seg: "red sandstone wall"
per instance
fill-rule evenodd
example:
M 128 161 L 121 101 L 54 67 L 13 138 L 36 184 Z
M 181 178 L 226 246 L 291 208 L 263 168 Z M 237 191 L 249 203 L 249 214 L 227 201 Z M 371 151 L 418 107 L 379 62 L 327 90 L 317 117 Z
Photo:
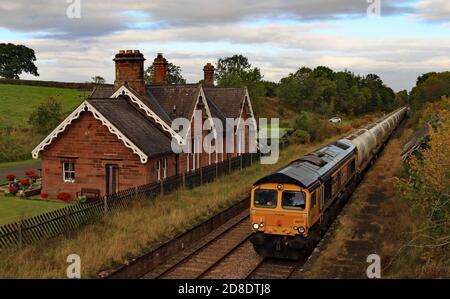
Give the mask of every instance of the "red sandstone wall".
M 51 198 L 55 198 L 59 192 L 68 192 L 73 196 L 83 188 L 93 188 L 100 189 L 103 196 L 106 192 L 106 164 L 116 164 L 119 168 L 119 189 L 122 190 L 156 181 L 155 159 L 151 159 L 144 166 L 137 155 L 123 145 L 121 141 L 88 112 L 83 112 L 80 118 L 76 120 L 47 147 L 43 150 L 42 163 L 42 172 L 43 178 L 42 192 L 48 193 Z M 75 161 L 76 178 L 74 183 L 63 182 L 62 162 L 66 160 Z M 168 163 L 168 176 L 175 175 L 175 155 L 170 155 Z

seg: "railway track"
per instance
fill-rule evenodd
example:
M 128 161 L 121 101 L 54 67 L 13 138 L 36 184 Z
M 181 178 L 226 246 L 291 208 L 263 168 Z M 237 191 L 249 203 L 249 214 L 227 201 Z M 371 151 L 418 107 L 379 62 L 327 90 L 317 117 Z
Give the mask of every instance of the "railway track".
M 280 260 L 268 258 L 262 259 L 260 263 L 247 275 L 246 279 L 288 279 L 293 277 L 295 273 L 299 270 L 306 260 L 308 258 L 303 259 L 299 261 Z
M 247 242 L 252 233 L 248 213 L 248 211 L 244 211 L 235 217 L 215 231 L 205 237 L 204 240 L 192 248 L 187 248 L 181 255 L 171 259 L 153 271 L 146 274 L 141 278 L 148 278 L 163 279 L 171 278 L 196 279 L 203 278 L 223 260 L 225 259 Z
M 293 261 L 270 259 L 265 259 L 259 256 L 254 252 L 253 247 L 249 239 L 252 233 L 247 210 L 238 215 L 209 235 L 205 236 L 204 240 L 191 248 L 188 248 L 178 256 L 170 259 L 165 263 L 142 277 L 145 279 L 193 279 L 226 278 L 231 279 L 235 278 L 264 279 L 270 278 L 277 279 L 283 279 L 290 278 L 303 264 L 306 260 L 307 256 L 303 259 L 299 261 Z

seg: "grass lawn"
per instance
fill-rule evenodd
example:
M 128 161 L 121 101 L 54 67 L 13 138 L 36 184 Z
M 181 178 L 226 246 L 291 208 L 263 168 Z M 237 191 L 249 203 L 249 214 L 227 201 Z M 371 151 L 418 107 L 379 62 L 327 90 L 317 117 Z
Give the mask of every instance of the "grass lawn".
M 1 101 L 0 110 L 0 129 L 7 127 L 18 128 L 28 128 L 29 126 L 27 122 L 30 114 L 37 106 L 51 96 L 62 103 L 64 112 L 70 112 L 88 96 L 88 92 L 76 90 L 68 89 L 45 87 L 18 85 L 0 84 L 0 97 Z
M 19 161 L 9 162 L 0 163 L 0 169 L 5 168 L 9 168 L 26 165 L 38 165 L 41 163 L 41 159 L 40 158 L 38 159 L 32 159 Z
M 1 225 L 16 221 L 22 217 L 26 218 L 34 216 L 61 208 L 67 206 L 67 204 L 63 203 L 52 202 L 37 200 L 17 198 L 8 196 L 0 195 L 0 225 Z

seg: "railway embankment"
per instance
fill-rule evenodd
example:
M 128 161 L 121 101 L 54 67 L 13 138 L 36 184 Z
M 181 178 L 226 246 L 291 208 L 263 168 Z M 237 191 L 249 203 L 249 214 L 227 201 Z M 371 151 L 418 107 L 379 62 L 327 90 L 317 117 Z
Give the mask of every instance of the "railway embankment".
M 400 127 L 395 133 L 375 163 L 368 171 L 337 219 L 302 268 L 298 277 L 305 278 L 367 278 L 366 271 L 370 263 L 367 262 L 367 256 L 374 254 L 380 255 L 381 267 L 381 272 L 383 276 L 383 268 L 387 267 L 389 261 L 400 245 L 395 239 L 399 231 L 410 231 L 414 223 L 409 222 L 411 218 L 408 214 L 411 209 L 403 202 L 396 199 L 397 192 L 395 176 L 402 167 L 401 155 L 403 142 L 408 134 Z

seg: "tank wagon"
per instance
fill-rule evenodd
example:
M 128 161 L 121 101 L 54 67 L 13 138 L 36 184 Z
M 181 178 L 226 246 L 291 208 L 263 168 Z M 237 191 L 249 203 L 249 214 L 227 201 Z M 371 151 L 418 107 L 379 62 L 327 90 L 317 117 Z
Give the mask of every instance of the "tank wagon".
M 310 250 L 322 236 L 336 215 L 336 208 L 343 200 L 343 195 L 355 182 L 374 159 L 408 112 L 409 108 L 402 107 L 348 136 L 333 143 L 329 144 L 294 161 L 285 167 L 256 181 L 252 187 L 251 196 L 250 215 L 253 233 L 250 239 L 257 253 L 263 256 L 296 259 L 300 258 L 303 250 Z

